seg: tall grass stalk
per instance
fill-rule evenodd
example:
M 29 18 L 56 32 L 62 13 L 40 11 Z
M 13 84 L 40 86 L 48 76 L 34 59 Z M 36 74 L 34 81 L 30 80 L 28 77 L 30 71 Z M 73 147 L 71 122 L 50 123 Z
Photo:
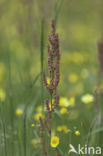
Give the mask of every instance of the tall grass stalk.
M 5 152 L 5 156 L 7 156 L 7 147 L 6 134 L 6 130 L 4 121 L 2 121 L 3 128 L 4 136 L 4 142 Z
M 42 75 L 43 75 L 44 61 L 44 19 L 42 19 L 41 22 L 41 26 L 40 39 L 40 57 L 41 67 L 40 71 L 41 69 L 41 101 L 43 109 L 44 109 L 44 92 L 43 79 Z
M 24 156 L 28 155 L 27 154 L 27 145 L 26 140 L 27 142 L 26 137 L 26 129 L 27 131 L 26 126 L 26 113 L 27 107 L 26 105 L 24 112 L 23 127 L 24 129 L 24 142 L 23 140 L 24 147 Z
M 32 89 L 34 85 L 37 81 L 39 78 L 41 74 L 40 72 L 35 78 L 31 84 L 30 87 Z
M 44 62 L 44 19 L 41 20 L 40 31 L 40 59 L 41 67 L 40 65 L 41 69 L 40 67 L 41 74 L 40 72 L 41 76 L 40 78 L 41 80 L 41 98 L 42 110 L 43 114 L 44 112 L 44 90 L 43 79 L 42 74 L 43 76 Z M 45 155 L 44 154 L 41 150 L 41 155 Z M 43 139 L 46 140 L 46 138 Z
M 27 101 L 25 105 L 24 113 L 23 120 L 23 138 L 24 152 L 24 156 L 27 156 L 27 123 L 26 125 L 27 121 L 27 113 L 28 107 L 31 101 L 31 99 Z M 38 74 L 33 81 L 32 86 L 31 84 L 28 90 L 30 93 L 33 86 L 37 81 L 40 75 L 41 74 Z
M 59 16 L 61 10 L 64 0 L 59 1 L 61 2 L 58 1 L 55 6 L 55 11 L 54 18 L 56 24 L 57 22 L 57 20 Z
M 10 113 L 11 127 L 12 129 L 11 134 L 12 138 L 11 136 L 11 143 L 12 149 L 11 150 L 12 154 L 10 155 L 14 156 L 14 145 L 13 141 L 14 137 L 13 138 L 14 128 L 14 117 L 13 116 L 14 110 L 12 98 L 12 82 L 11 69 L 12 71 L 11 66 L 11 54 L 9 50 L 8 57 L 8 62 L 9 74 L 8 72 L 9 76 L 9 90 L 8 88 L 9 92 L 9 99 L 10 109 Z
M 18 129 L 17 141 L 18 143 L 18 147 L 19 151 L 18 149 L 19 153 L 19 156 L 20 156 L 24 155 L 22 153 L 22 143 L 21 142 L 19 129 L 20 127 Z
M 4 140 L 4 150 L 5 156 L 7 156 L 7 143 L 6 136 L 6 132 L 5 119 L 3 114 L 5 114 L 4 109 L 4 103 L 0 101 L 1 107 L 1 118 L 3 130 Z

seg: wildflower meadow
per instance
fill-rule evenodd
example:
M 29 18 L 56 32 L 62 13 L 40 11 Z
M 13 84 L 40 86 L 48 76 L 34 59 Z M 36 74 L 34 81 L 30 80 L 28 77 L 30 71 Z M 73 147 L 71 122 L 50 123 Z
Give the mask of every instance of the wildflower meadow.
M 96 156 L 98 155 L 103 156 L 103 21 L 103 0 L 41 0 L 0 0 L 0 156 L 77 156 L 75 155 Z

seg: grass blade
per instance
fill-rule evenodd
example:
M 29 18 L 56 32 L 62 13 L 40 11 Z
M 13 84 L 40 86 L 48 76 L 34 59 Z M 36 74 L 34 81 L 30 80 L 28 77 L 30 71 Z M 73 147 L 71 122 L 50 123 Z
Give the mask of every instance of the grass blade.
M 58 17 L 61 10 L 61 8 L 63 4 L 63 1 L 65 0 L 61 0 L 59 3 L 59 4 L 56 5 L 55 15 L 54 18 L 55 22 L 57 22 Z
M 41 69 L 41 102 L 44 109 L 44 89 L 43 82 L 43 78 L 42 74 L 43 76 L 44 62 L 44 21 L 42 18 L 41 25 L 41 29 L 40 42 L 40 57 L 41 67 L 40 71 Z

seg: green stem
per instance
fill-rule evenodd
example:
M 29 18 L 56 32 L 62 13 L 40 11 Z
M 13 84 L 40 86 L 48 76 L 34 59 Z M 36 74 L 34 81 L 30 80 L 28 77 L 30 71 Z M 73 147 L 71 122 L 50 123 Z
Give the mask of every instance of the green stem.
M 7 145 L 6 138 L 6 134 L 5 123 L 3 121 L 3 125 L 4 137 L 5 149 L 5 156 L 7 156 Z
M 27 147 L 26 142 L 26 109 L 25 107 L 24 116 L 24 122 L 23 120 L 24 124 L 24 156 L 26 156 L 26 145 Z
M 52 92 L 50 95 L 51 100 L 50 98 L 50 102 L 51 108 L 51 114 L 52 112 Z M 50 156 L 52 156 L 52 152 L 51 147 L 50 145 Z M 50 131 L 50 141 L 51 139 L 52 128 Z M 51 115 L 52 117 L 52 114 Z
M 42 18 L 41 25 L 41 30 L 40 43 L 40 55 L 41 69 L 41 102 L 44 110 L 44 92 L 43 79 L 43 72 L 44 60 L 43 62 L 44 58 L 44 21 Z
M 14 135 L 13 137 L 14 127 L 14 117 L 13 116 L 14 110 L 12 98 L 12 81 L 11 70 L 12 72 L 11 67 L 11 55 L 9 51 L 8 58 L 8 62 L 9 74 L 8 72 L 9 80 L 8 78 L 9 82 L 9 97 L 10 111 L 10 118 L 12 130 L 11 133 L 12 138 L 11 136 L 11 145 L 12 149 L 11 150 L 12 154 L 10 155 L 14 156 L 14 145 L 13 140 L 12 142 Z
M 55 11 L 54 20 L 55 18 L 55 24 L 57 21 L 58 17 L 61 10 L 62 5 L 64 0 L 59 1 L 61 2 L 57 2 L 60 4 L 56 4 Z
M 20 135 L 19 133 L 21 132 L 19 132 L 20 130 L 18 127 L 18 133 L 17 138 L 19 151 L 19 156 L 22 156 L 22 147 Z
M 1 116 L 3 128 L 4 138 L 4 144 L 5 152 L 5 156 L 7 156 L 7 147 L 6 134 L 5 121 L 3 114 L 5 114 L 4 109 L 4 103 L 2 104 L 1 100 L 0 102 L 2 106 L 1 111 Z M 2 108 L 3 108 L 3 109 L 2 110 Z

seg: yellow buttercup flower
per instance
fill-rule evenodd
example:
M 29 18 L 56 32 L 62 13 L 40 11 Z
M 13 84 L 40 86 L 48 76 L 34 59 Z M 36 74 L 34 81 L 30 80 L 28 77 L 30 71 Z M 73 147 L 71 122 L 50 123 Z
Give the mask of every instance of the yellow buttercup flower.
M 35 121 L 36 119 L 38 122 L 40 117 L 44 118 L 43 114 L 41 113 L 39 113 L 35 115 L 34 117 Z
M 86 104 L 90 103 L 94 101 L 94 99 L 93 95 L 89 94 L 87 94 L 81 97 L 81 101 Z
M 16 108 L 16 114 L 17 116 L 21 116 L 23 113 L 23 111 L 22 110 L 18 108 L 17 110 Z
M 75 131 L 75 135 L 78 136 L 80 135 L 80 132 L 79 131 Z
M 62 126 L 57 126 L 57 131 L 61 132 L 62 130 Z
M 5 100 L 6 95 L 3 89 L 1 87 L 0 92 L 0 100 L 3 101 Z
M 60 111 L 61 114 L 63 115 L 67 113 L 67 108 L 61 108 Z
M 72 97 L 68 100 L 66 97 L 62 97 L 61 96 L 59 105 L 64 107 L 73 106 L 75 105 L 75 99 L 76 98 Z
M 77 75 L 73 73 L 74 74 L 70 74 L 68 80 L 69 78 L 69 82 L 74 83 L 76 83 L 78 80 L 78 75 Z
M 66 125 L 62 125 L 64 126 L 59 126 L 57 127 L 57 131 L 67 133 L 70 131 L 67 127 Z
M 32 122 L 31 127 L 35 127 L 35 124 L 33 123 Z
M 68 107 L 69 105 L 69 101 L 66 97 L 62 97 L 61 96 L 59 105 L 64 107 Z
M 72 97 L 69 99 L 70 104 L 68 105 L 73 106 L 75 105 L 75 99 L 76 98 Z
M 47 84 L 50 85 L 50 79 L 51 78 L 47 77 Z
M 68 133 L 69 131 L 66 125 L 64 125 L 62 126 L 62 130 L 64 133 Z
M 55 136 L 52 136 L 51 139 L 51 144 L 50 142 L 51 147 L 56 148 L 59 144 L 59 137 Z

